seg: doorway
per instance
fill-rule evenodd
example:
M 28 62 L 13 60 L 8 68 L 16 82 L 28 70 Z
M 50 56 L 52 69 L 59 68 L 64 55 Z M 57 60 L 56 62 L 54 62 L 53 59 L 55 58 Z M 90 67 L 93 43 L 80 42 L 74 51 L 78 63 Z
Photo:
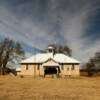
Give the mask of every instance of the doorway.
M 44 66 L 44 77 L 47 75 L 51 75 L 53 77 L 55 74 L 58 78 L 59 76 L 60 70 L 59 66 Z

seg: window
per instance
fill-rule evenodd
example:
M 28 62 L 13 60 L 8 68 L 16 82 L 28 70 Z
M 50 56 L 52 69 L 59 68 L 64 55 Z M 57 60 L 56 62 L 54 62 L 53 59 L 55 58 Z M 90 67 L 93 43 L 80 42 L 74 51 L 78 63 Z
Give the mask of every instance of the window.
M 74 64 L 73 64 L 71 68 L 71 70 L 74 70 L 75 69 Z
M 28 70 L 28 64 L 26 64 L 26 70 Z
M 52 49 L 49 49 L 50 54 L 52 51 Z
M 67 67 L 67 70 L 69 70 L 69 67 Z
M 38 71 L 40 68 L 40 64 L 38 64 L 37 69 Z
M 64 70 L 64 67 L 62 63 L 61 66 L 61 70 Z

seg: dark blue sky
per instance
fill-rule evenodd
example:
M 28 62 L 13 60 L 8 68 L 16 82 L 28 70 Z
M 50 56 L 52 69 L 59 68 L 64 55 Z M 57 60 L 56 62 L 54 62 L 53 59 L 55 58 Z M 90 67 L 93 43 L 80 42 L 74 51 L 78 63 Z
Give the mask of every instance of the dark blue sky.
M 99 47 L 100 41 L 100 0 L 0 0 L 0 39 L 5 38 L 3 37 L 8 37 L 17 41 L 20 41 L 25 46 L 29 48 L 35 47 L 40 49 L 44 49 L 48 44 L 53 43 L 61 44 L 65 45 L 69 45 L 70 47 L 73 51 L 73 56 L 83 61 L 84 62 L 85 61 L 96 52 L 100 50 L 100 45 Z M 27 54 L 29 54 L 29 50 L 28 48 Z

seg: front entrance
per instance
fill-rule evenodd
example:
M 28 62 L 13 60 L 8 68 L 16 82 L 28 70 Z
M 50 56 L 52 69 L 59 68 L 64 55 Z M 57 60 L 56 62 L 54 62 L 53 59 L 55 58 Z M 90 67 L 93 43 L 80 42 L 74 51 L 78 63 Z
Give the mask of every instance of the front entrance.
M 59 76 L 60 70 L 59 66 L 44 66 L 44 77 L 47 75 L 51 75 L 53 77 L 55 74 L 58 78 Z

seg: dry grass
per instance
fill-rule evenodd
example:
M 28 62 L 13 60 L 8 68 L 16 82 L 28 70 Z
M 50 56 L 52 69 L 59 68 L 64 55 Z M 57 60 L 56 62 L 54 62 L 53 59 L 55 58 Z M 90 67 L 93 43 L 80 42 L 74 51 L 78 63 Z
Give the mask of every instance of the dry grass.
M 15 77 L 9 76 L 0 76 L 0 100 L 100 100 L 100 77 L 96 77 L 90 78 L 85 77 L 66 79 L 59 79 L 45 78 L 41 78 L 33 79 L 32 77 L 24 78 Z

